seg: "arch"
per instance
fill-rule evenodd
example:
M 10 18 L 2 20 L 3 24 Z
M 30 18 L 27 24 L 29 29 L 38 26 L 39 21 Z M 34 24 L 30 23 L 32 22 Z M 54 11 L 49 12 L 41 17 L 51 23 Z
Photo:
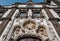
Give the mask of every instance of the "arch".
M 23 23 L 23 27 L 29 29 L 29 30 L 34 29 L 35 29 L 36 25 L 36 23 L 30 20 L 28 20 Z
M 15 26 L 13 30 L 13 31 L 17 30 L 21 28 L 21 26 Z
M 35 41 L 39 40 L 37 41 L 41 41 L 43 40 L 37 37 L 30 36 L 26 36 L 24 37 L 19 37 L 16 41 L 24 40 L 25 41 L 29 41 L 27 40 L 32 41 L 36 40 Z
M 36 24 L 36 23 L 30 20 L 28 20 L 24 22 L 23 25 L 24 26 L 27 24 L 31 23 L 30 22 L 34 24 Z

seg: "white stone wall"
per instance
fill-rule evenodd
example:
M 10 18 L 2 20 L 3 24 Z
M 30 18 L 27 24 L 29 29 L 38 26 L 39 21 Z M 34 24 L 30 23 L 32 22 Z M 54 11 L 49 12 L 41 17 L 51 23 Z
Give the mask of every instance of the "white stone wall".
M 2 18 L 6 18 L 9 13 L 10 13 L 12 9 L 7 9 L 9 10 L 5 12 L 5 13 L 2 17 Z
M 42 13 L 45 19 L 42 18 L 33 18 L 34 19 L 30 18 L 32 16 L 33 13 L 32 13 L 32 10 L 31 9 L 28 10 L 28 18 L 26 19 L 26 18 L 21 19 L 21 18 L 15 18 L 18 15 L 19 9 L 16 9 L 16 10 L 13 15 L 12 18 L 11 18 L 12 20 L 8 24 L 5 29 L 1 36 L 0 36 L 0 41 L 4 41 L 4 39 L 5 39 L 5 41 L 8 41 L 11 37 L 14 27 L 16 27 L 16 26 L 21 26 L 21 29 L 25 30 L 25 33 L 22 32 L 19 32 L 20 35 L 24 35 L 24 34 L 32 34 L 37 36 L 40 36 L 42 40 L 43 39 L 43 41 L 46 41 L 44 39 L 46 39 L 46 37 L 42 35 L 36 33 L 36 29 L 38 29 L 38 26 L 42 26 L 46 28 L 46 31 L 47 33 L 46 33 L 48 37 L 47 38 L 49 38 L 50 39 L 50 41 L 60 41 L 60 39 L 55 29 L 51 22 L 48 20 L 49 18 L 48 15 L 46 14 L 46 11 L 44 9 L 42 9 Z M 34 29 L 30 31 L 30 30 L 27 29 L 24 29 L 23 25 L 25 21 L 28 21 L 29 20 L 33 21 L 34 23 L 36 23 L 36 29 Z M 59 16 L 57 14 L 53 9 L 49 9 L 49 10 L 55 18 L 59 18 Z M 11 11 L 11 9 L 8 10 L 2 17 L 5 18 L 9 13 Z M 43 7 L 42 5 L 34 5 L 34 7 L 38 8 L 38 7 Z M 27 5 L 20 5 L 18 7 L 26 7 Z M 46 6 L 51 8 L 51 7 L 54 7 L 54 6 L 49 6 L 49 5 L 46 5 Z M 57 6 L 55 6 L 55 9 Z M 3 36 L 6 36 L 6 37 L 3 37 Z M 0 22 L 0 24 L 2 23 Z M 43 39 L 43 38 L 45 38 Z M 5 38 L 6 38 L 6 39 Z
M 50 5 L 58 5 L 54 2 L 52 0 Z
M 55 18 L 59 18 L 58 14 L 52 9 L 49 9 L 49 10 L 51 13 Z

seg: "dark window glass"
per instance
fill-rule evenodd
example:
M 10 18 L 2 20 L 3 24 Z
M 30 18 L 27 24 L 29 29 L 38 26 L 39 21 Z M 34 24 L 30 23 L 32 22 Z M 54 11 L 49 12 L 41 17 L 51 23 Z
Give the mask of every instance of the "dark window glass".
M 40 12 L 34 12 L 33 17 L 35 18 L 39 18 L 40 16 Z
M 26 12 L 20 12 L 19 17 L 22 18 L 26 18 L 27 15 Z

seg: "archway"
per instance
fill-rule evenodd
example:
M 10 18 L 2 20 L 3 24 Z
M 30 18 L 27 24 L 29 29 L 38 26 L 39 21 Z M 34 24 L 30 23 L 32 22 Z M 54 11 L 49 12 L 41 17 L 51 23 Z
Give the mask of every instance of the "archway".
M 23 38 L 18 38 L 17 41 L 42 41 L 42 40 L 36 37 L 21 37 Z

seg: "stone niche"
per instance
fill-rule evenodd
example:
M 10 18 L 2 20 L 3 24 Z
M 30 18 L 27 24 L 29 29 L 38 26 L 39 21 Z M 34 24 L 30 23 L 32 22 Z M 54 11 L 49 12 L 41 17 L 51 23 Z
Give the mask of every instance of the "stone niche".
M 25 30 L 26 29 L 31 30 L 36 28 L 36 24 L 32 21 L 28 20 L 29 21 L 24 22 L 23 26 Z

